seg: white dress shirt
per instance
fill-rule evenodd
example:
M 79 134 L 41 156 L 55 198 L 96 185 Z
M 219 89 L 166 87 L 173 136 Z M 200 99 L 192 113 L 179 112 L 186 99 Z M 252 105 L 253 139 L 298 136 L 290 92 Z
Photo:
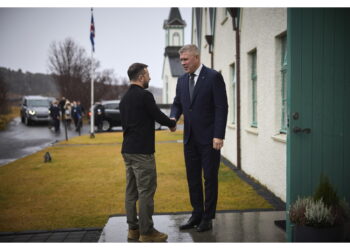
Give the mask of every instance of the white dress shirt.
M 194 81 L 194 85 L 195 87 L 198 78 L 201 70 L 203 66 L 203 64 L 200 64 L 200 65 L 194 73 L 195 74 Z

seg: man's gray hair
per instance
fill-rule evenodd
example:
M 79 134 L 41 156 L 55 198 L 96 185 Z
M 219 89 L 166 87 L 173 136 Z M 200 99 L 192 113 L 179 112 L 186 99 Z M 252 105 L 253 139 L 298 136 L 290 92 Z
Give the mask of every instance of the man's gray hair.
M 188 52 L 193 54 L 199 56 L 200 54 L 199 50 L 197 46 L 193 44 L 187 44 L 189 45 L 184 45 L 179 51 L 179 53 L 180 55 L 185 52 Z

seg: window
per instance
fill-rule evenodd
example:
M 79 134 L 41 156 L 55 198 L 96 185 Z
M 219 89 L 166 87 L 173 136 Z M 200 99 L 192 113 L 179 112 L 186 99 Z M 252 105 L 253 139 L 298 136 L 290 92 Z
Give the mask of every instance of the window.
M 250 59 L 250 66 L 251 78 L 250 76 L 251 82 L 251 125 L 252 127 L 256 127 L 258 126 L 257 117 L 258 113 L 257 115 L 257 53 L 258 52 L 254 51 L 250 54 L 251 61 Z
M 281 108 L 281 128 L 280 132 L 282 133 L 286 133 L 287 131 L 287 38 L 288 37 L 284 36 L 281 39 L 281 66 L 280 70 L 281 74 L 281 101 L 282 99 Z
M 232 97 L 232 101 L 231 99 L 232 105 L 231 111 L 232 113 L 232 119 L 231 117 L 232 124 L 235 124 L 236 122 L 236 73 L 235 64 L 232 64 L 230 68 L 231 74 L 231 82 L 232 92 L 231 90 Z
M 119 107 L 119 103 L 107 103 L 109 104 L 104 104 L 105 109 L 118 109 Z
M 172 41 L 173 39 L 172 44 L 174 46 L 179 46 L 180 44 L 180 36 L 178 32 L 175 32 L 173 35 Z

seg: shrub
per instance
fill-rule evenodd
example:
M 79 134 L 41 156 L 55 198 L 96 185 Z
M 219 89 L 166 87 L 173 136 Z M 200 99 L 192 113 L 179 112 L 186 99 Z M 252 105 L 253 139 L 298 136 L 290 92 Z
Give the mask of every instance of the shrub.
M 336 191 L 331 184 L 326 176 L 322 175 L 321 174 L 320 181 L 320 182 L 315 192 L 314 196 L 313 196 L 315 200 L 319 200 L 322 199 L 324 204 L 325 204 L 329 207 L 335 206 L 339 205 L 339 198 Z
M 350 218 L 350 210 L 349 205 L 345 200 L 340 200 L 335 190 L 329 182 L 328 178 L 322 176 L 319 184 L 314 195 L 302 198 L 298 197 L 298 198 L 291 206 L 289 211 L 289 215 L 291 222 L 297 225 L 302 225 L 314 227 L 330 227 L 343 224 Z

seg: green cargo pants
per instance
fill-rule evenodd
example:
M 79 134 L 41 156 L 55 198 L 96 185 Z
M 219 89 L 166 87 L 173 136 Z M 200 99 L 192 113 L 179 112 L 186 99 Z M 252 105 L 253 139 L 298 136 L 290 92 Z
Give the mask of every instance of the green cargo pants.
M 153 228 L 153 221 L 152 216 L 154 212 L 154 197 L 157 185 L 157 178 L 154 154 L 123 154 L 126 170 L 126 184 L 125 205 L 127 217 L 127 222 L 131 230 L 140 229 L 140 234 L 147 234 L 151 232 Z M 137 217 L 137 211 L 136 204 L 138 200 L 139 206 L 139 220 Z

